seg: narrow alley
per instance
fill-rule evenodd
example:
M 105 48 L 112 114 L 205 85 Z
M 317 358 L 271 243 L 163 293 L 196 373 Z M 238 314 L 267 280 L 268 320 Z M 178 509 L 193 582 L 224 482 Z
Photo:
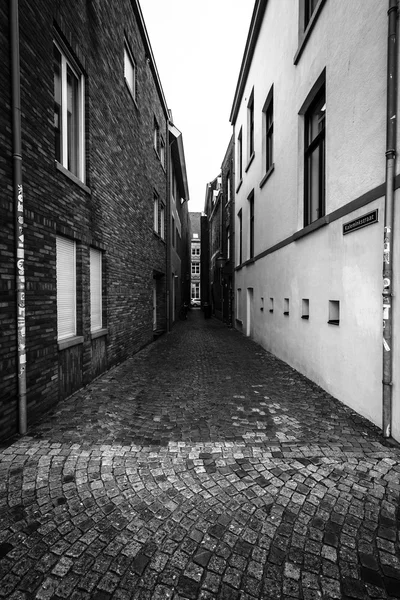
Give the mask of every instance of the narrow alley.
M 191 310 L 187 321 L 178 323 L 173 330 L 62 403 L 24 436 L 0 448 L 0 597 L 15 599 L 172 599 L 269 599 L 400 598 L 399 526 L 400 450 L 387 445 L 373 426 L 235 330 L 227 328 L 215 319 L 204 320 L 201 310 Z

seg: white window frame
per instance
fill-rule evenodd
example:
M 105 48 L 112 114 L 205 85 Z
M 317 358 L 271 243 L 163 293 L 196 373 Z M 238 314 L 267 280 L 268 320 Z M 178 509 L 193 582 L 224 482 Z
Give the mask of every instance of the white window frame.
M 160 235 L 163 240 L 165 239 L 165 206 L 162 202 L 160 205 Z
M 129 46 L 125 39 L 124 46 L 124 78 L 127 86 L 135 103 L 137 103 L 137 65 Z M 132 73 L 132 77 L 131 77 L 127 67 L 129 66 Z
M 154 192 L 153 201 L 153 223 L 154 231 L 159 234 L 159 198 L 156 192 Z
M 76 336 L 76 325 L 77 321 L 76 314 L 76 243 L 68 238 L 56 236 L 56 264 L 57 286 L 57 338 L 59 341 Z
M 67 69 L 69 67 L 73 74 L 78 80 L 78 117 L 79 121 L 78 126 L 79 130 L 78 139 L 78 174 L 70 172 L 83 182 L 85 182 L 86 173 L 85 169 L 85 82 L 84 77 L 80 69 L 68 54 L 63 46 L 58 40 L 53 40 L 54 45 L 61 54 L 61 121 L 60 125 L 62 142 L 61 145 L 61 158 L 60 163 L 64 168 L 68 170 L 68 109 Z
M 94 248 L 90 248 L 90 302 L 91 328 L 91 332 L 97 331 L 103 328 L 102 311 L 102 252 Z

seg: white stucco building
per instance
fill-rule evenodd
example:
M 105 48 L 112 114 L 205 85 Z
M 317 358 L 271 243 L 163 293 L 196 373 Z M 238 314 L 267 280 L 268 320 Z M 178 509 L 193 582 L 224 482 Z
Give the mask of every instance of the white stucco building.
M 231 114 L 235 142 L 236 324 L 239 329 L 384 430 L 385 435 L 400 439 L 400 330 L 396 326 L 400 319 L 400 276 L 399 210 L 394 212 L 394 228 L 390 219 L 390 206 L 385 211 L 385 188 L 388 203 L 398 198 L 399 170 L 393 149 L 398 101 L 390 87 L 397 75 L 387 44 L 397 54 L 397 2 L 366 0 L 256 0 Z M 383 258 L 393 270 L 393 282 L 386 279 L 384 300 Z M 383 361 L 394 370 L 383 377 Z M 390 114 L 386 113 L 388 89 L 391 100 Z M 393 339 L 390 338 L 390 320 L 393 316 Z M 384 246 L 385 214 L 388 228 Z M 387 143 L 387 121 L 391 132 Z

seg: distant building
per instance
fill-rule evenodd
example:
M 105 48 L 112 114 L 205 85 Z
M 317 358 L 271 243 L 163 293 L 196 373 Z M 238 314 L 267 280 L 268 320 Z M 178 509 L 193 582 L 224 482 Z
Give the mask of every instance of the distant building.
M 0 12 L 0 57 L 1 61 L 0 112 L 2 193 L 0 199 L 0 230 L 1 248 L 0 269 L 1 333 L 0 356 L 0 436 L 1 440 L 24 428 L 60 399 L 64 399 L 99 375 L 152 341 L 154 336 L 166 330 L 173 314 L 169 297 L 181 302 L 182 280 L 188 289 L 188 253 L 187 186 L 182 137 L 171 120 L 138 1 L 126 0 L 116 3 L 74 1 L 54 2 L 50 0 L 21 1 L 2 5 Z M 13 11 L 19 7 L 19 28 Z M 11 82 L 12 72 L 20 75 Z
M 205 261 L 208 269 L 204 269 L 202 278 L 204 287 L 207 288 L 207 297 L 211 305 L 211 311 L 214 316 L 232 326 L 234 317 L 234 203 L 234 175 L 233 160 L 234 146 L 232 137 L 222 164 L 220 175 L 207 185 L 205 199 L 204 214 L 202 225 L 207 243 L 203 243 Z
M 235 139 L 235 289 L 236 299 L 235 322 L 238 329 L 323 387 L 328 392 L 382 428 L 384 435 L 400 439 L 400 336 L 392 324 L 400 321 L 399 285 L 400 211 L 392 211 L 399 201 L 400 171 L 395 159 L 399 102 L 397 92 L 398 2 L 324 0 L 310 1 L 256 0 L 230 117 Z
M 191 232 L 191 248 L 190 252 L 191 260 L 191 305 L 200 305 L 201 301 L 201 291 L 200 287 L 201 275 L 201 230 L 200 226 L 201 212 L 190 212 Z

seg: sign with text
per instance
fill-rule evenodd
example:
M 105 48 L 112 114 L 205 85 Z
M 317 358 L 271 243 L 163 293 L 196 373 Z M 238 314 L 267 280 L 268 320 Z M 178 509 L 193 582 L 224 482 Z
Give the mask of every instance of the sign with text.
M 359 229 L 378 222 L 378 209 L 375 210 L 358 218 L 351 221 L 347 223 L 343 224 L 343 235 L 347 234 Z

